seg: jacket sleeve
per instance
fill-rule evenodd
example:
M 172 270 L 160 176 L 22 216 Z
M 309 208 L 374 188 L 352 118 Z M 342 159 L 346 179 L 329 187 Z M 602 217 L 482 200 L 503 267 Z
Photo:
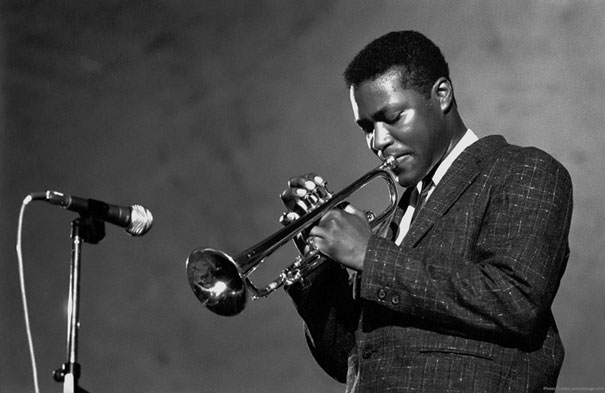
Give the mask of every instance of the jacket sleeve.
M 399 247 L 388 239 L 372 237 L 369 244 L 360 287 L 361 298 L 430 325 L 436 330 L 479 338 L 491 336 L 516 340 L 530 338 L 548 315 L 569 255 L 568 238 L 572 206 L 571 178 L 563 166 L 546 154 L 536 149 L 526 149 L 524 153 L 508 159 L 508 169 L 497 169 L 503 173 L 501 180 L 472 189 L 474 196 L 467 196 L 466 205 L 452 207 L 415 247 Z
M 311 352 L 318 363 L 330 376 L 342 383 L 346 382 L 348 356 L 355 343 L 355 330 L 358 322 L 359 314 L 358 307 L 353 301 L 348 272 L 338 264 L 330 260 L 326 260 L 321 266 L 305 278 L 304 284 L 296 283 L 286 288 L 295 305 L 297 311 L 304 321 L 306 338 Z

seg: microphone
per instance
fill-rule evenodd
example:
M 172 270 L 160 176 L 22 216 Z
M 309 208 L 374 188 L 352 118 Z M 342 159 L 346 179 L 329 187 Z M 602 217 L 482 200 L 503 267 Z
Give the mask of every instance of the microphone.
M 86 199 L 50 190 L 45 192 L 36 192 L 29 195 L 32 200 L 42 200 L 54 205 L 62 206 L 62 208 L 105 221 L 124 228 L 126 232 L 133 236 L 142 236 L 151 228 L 153 221 L 153 217 L 150 211 L 139 205 L 135 205 L 128 207 L 119 206 L 92 199 Z

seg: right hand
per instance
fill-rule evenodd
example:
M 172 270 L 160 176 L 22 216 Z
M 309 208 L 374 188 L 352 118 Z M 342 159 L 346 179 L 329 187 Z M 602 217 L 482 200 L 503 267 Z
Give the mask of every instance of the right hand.
M 330 195 L 326 187 L 327 184 L 322 177 L 312 173 L 307 174 L 290 178 L 288 182 L 288 187 L 279 195 L 288 211 L 281 216 L 280 221 L 283 225 L 287 225 L 296 220 L 312 209 L 322 204 Z
M 366 213 L 345 202 L 341 202 L 332 209 L 326 212 L 306 229 L 297 235 L 293 239 L 299 251 L 303 254 L 315 250 L 349 268 L 359 271 L 363 270 L 367 245 L 372 234 L 372 230 Z M 326 182 L 319 176 L 313 173 L 291 178 L 288 183 L 288 187 L 279 195 L 288 210 L 281 216 L 280 221 L 283 225 L 288 225 L 299 219 L 310 211 L 324 204 L 331 196 L 326 187 Z
M 293 177 L 288 180 L 288 187 L 279 195 L 287 210 L 280 218 L 280 223 L 285 226 L 297 220 L 306 213 L 322 204 L 330 196 L 330 192 L 326 189 L 327 184 L 323 178 L 314 173 L 309 173 L 302 175 Z M 308 251 L 306 240 L 310 228 L 297 236 L 294 240 L 300 252 L 304 252 Z

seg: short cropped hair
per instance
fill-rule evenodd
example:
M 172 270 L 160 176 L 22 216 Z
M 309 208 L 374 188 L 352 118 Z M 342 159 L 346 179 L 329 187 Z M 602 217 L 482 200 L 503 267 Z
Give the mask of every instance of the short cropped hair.
M 355 56 L 346 69 L 343 75 L 348 88 L 357 87 L 365 82 L 374 80 L 392 70 L 399 72 L 404 89 L 412 88 L 427 98 L 430 97 L 432 86 L 441 76 L 450 79 L 448 66 L 440 50 L 433 42 L 423 35 L 415 31 L 395 31 L 386 34 L 372 41 Z

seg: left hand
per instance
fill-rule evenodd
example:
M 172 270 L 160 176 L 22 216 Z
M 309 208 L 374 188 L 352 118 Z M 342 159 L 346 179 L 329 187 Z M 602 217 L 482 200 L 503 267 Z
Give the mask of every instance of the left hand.
M 333 209 L 324 214 L 317 225 L 312 228 L 309 234 L 309 239 L 317 250 L 325 255 L 347 267 L 361 272 L 363 269 L 366 251 L 369 240 L 372 234 L 372 230 L 364 212 L 349 204 L 343 209 Z

